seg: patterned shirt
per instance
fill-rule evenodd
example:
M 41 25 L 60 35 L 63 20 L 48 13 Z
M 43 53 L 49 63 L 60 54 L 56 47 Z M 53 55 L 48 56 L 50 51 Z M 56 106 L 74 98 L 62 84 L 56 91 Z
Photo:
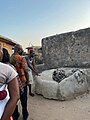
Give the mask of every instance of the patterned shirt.
M 27 68 L 28 68 L 26 60 L 20 55 L 17 53 L 15 55 L 14 53 L 11 57 L 11 64 L 14 65 L 14 66 L 16 69 L 18 73 L 20 79 L 24 88 L 25 84 L 26 86 L 26 81 L 27 81 L 25 76 L 25 72 L 27 72 Z

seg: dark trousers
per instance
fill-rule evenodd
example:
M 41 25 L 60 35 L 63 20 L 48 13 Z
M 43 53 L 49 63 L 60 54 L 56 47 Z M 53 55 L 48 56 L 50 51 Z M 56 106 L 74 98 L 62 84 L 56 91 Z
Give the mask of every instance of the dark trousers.
M 27 107 L 27 86 L 24 87 L 24 92 L 22 94 L 20 91 L 20 99 L 22 108 L 22 112 L 23 118 L 27 118 L 28 114 Z M 18 109 L 18 105 L 17 105 L 13 114 L 13 118 L 14 120 L 18 120 L 19 114 Z
M 29 94 L 31 94 L 32 93 L 31 88 L 31 84 L 29 84 Z

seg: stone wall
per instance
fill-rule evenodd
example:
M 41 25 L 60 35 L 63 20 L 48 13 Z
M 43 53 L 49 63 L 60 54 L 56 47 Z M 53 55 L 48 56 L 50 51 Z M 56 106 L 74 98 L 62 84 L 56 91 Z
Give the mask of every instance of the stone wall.
M 44 63 L 46 68 L 48 69 L 62 67 L 90 67 L 90 28 L 86 28 L 86 29 L 79 30 L 74 32 L 70 32 L 66 33 L 53 36 L 52 36 L 45 38 L 42 39 L 42 48 Z

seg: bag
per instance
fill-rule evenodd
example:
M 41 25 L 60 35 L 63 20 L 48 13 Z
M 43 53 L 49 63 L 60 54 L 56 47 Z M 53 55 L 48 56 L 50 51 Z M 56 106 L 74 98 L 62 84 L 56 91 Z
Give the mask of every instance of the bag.
M 1 118 L 3 113 L 6 105 L 10 97 L 9 98 L 9 93 L 7 87 L 7 85 L 5 83 L 4 86 L 3 84 L 1 88 L 0 86 L 1 97 L 2 95 L 0 102 L 0 120 Z

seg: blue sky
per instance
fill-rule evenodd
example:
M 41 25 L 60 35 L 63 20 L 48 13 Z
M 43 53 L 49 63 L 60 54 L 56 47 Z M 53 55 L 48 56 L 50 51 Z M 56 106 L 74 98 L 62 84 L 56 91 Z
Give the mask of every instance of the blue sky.
M 74 31 L 80 29 L 90 27 L 90 0 L 0 0 L 0 35 L 10 38 L 16 41 L 21 44 L 24 48 L 31 44 L 36 45 L 41 45 L 41 39 L 46 37 L 49 36 L 66 32 L 70 31 Z

